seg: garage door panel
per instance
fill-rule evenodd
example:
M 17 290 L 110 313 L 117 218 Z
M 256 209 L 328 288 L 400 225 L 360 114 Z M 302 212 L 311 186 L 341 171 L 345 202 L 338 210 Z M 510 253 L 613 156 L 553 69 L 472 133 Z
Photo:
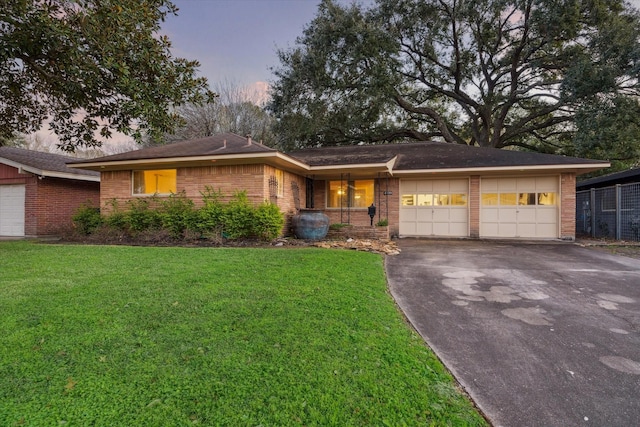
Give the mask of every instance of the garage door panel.
M 415 181 L 403 181 L 401 184 L 400 188 L 402 193 L 415 193 L 416 191 L 416 185 L 417 185 Z
M 465 204 L 468 199 L 468 179 L 455 179 L 453 180 L 419 180 L 401 181 L 400 185 L 401 191 L 401 199 L 406 196 L 414 195 L 420 206 L 407 208 L 406 206 L 400 209 L 400 235 L 427 236 L 468 236 L 468 208 Z M 432 206 L 433 199 L 445 204 Z M 463 206 L 451 205 L 458 202 Z
M 528 207 L 526 208 L 522 208 L 518 210 L 517 215 L 517 222 L 522 223 L 531 223 L 535 224 L 536 222 L 537 214 L 536 210 L 537 209 Z
M 412 221 L 416 221 L 417 219 L 417 209 L 413 208 L 401 208 L 401 214 L 402 218 L 401 222 Z
M 452 208 L 450 211 L 449 217 L 451 222 L 454 222 L 467 224 L 468 212 L 466 209 Z
M 434 192 L 438 192 L 445 193 L 449 192 L 450 188 L 450 184 L 451 185 L 449 181 L 432 181 L 433 189 Z
M 496 208 L 486 208 L 484 209 L 483 210 L 483 222 L 490 223 L 497 223 L 499 220 L 499 215 L 500 211 Z
M 450 228 L 449 232 L 450 232 L 449 236 L 457 236 L 468 235 L 469 231 L 468 229 L 468 225 L 465 221 L 465 223 L 451 223 L 449 224 Z
M 536 231 L 536 235 L 539 237 L 553 238 L 557 237 L 557 226 L 554 222 L 554 224 L 537 224 Z
M 552 224 L 556 224 L 556 218 L 557 216 L 555 208 L 538 208 L 536 219 L 538 223 Z
M 416 235 L 416 223 L 414 222 L 400 222 L 399 231 L 400 235 Z
M 416 225 L 415 232 L 416 235 L 432 235 L 434 234 L 434 230 L 433 223 L 418 222 Z
M 549 204 L 559 201 L 557 195 L 559 187 L 559 180 L 557 176 L 543 176 L 539 177 L 498 178 L 481 179 L 480 236 L 485 237 L 545 238 L 558 238 L 558 206 Z M 529 193 L 529 197 L 520 197 L 524 193 Z M 516 205 L 523 202 L 528 203 L 527 205 Z M 550 197 L 545 193 L 553 193 Z
M 432 208 L 417 208 L 416 211 L 416 215 L 415 220 L 419 221 L 420 222 L 429 222 L 433 220 L 433 215 Z
M 449 222 L 451 210 L 446 208 L 443 208 L 439 209 L 437 208 L 433 210 L 433 221 L 442 223 L 443 222 Z
M 558 184 L 557 177 L 539 177 L 536 181 L 536 190 L 539 192 L 552 192 L 557 190 Z
M 532 224 L 520 223 L 517 226 L 517 231 L 516 235 L 517 237 L 528 238 L 533 238 L 537 236 L 537 229 L 536 224 Z
M 0 187 L 0 236 L 24 236 L 25 216 L 25 185 L 4 185 Z
M 449 191 L 453 193 L 460 193 L 467 194 L 468 192 L 469 184 L 467 180 L 454 180 L 450 181 L 450 186 Z
M 420 193 L 429 193 L 433 192 L 433 186 L 431 182 L 427 181 L 419 181 L 414 184 L 414 188 L 415 187 L 417 192 Z
M 497 181 L 497 185 L 498 191 L 503 192 L 516 191 L 517 189 L 517 184 L 515 180 L 508 180 L 500 179 Z
M 498 226 L 498 235 L 494 237 L 498 237 L 511 236 L 516 236 L 517 234 L 517 225 L 514 223 L 499 223 Z
M 516 223 L 517 221 L 517 210 L 516 208 L 506 207 L 508 208 L 498 209 L 498 222 L 503 223 Z

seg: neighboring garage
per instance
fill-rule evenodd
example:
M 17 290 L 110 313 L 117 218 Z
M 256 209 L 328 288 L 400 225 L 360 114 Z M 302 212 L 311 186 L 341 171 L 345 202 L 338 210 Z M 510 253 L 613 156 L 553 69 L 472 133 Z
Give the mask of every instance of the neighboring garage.
M 16 184 L 14 185 L 0 185 L 0 236 L 24 236 L 25 232 L 25 184 Z
M 99 207 L 99 173 L 68 168 L 65 163 L 74 158 L 55 154 L 39 152 L 13 147 L 0 147 L 0 236 L 14 237 L 55 235 L 72 225 L 71 216 L 84 203 L 91 202 L 94 206 Z
M 400 193 L 401 201 L 399 217 L 399 234 L 405 236 L 435 236 L 464 237 L 469 235 L 468 212 L 468 201 L 469 179 L 451 179 L 449 180 L 400 180 Z
M 558 238 L 560 233 L 558 220 L 559 212 L 558 204 L 559 198 L 559 176 L 540 176 L 538 177 L 521 177 L 487 178 L 481 179 L 480 237 L 521 238 Z

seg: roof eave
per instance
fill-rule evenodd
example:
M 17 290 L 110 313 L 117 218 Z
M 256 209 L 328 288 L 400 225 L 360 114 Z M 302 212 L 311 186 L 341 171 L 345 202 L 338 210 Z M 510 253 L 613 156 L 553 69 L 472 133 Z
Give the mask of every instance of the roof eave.
M 115 161 L 72 163 L 66 165 L 71 168 L 84 169 L 99 171 L 120 170 L 149 167 L 165 167 L 169 165 L 201 163 L 200 164 L 209 162 L 213 166 L 216 162 L 235 161 L 251 161 L 253 162 L 262 160 L 266 163 L 278 163 L 289 168 L 298 170 L 302 172 L 308 171 L 309 166 L 291 157 L 276 151 L 268 152 L 225 154 L 198 156 L 172 157 L 167 157 L 151 159 L 115 160 Z
M 604 161 L 603 163 L 575 164 L 541 165 L 500 166 L 496 167 L 479 167 L 457 168 L 443 168 L 402 170 L 394 169 L 394 175 L 399 176 L 444 173 L 475 173 L 506 172 L 516 172 L 539 171 L 549 170 L 560 171 L 573 171 L 578 174 L 582 174 L 605 168 L 610 167 L 610 163 Z
M 27 165 L 4 158 L 0 158 L 0 163 L 17 168 L 20 173 L 27 172 L 42 177 L 48 177 L 78 180 L 85 181 L 100 182 L 100 176 L 95 176 L 78 174 L 55 171 L 44 170 Z
M 362 174 L 384 172 L 392 174 L 392 161 L 388 162 L 380 163 L 352 164 L 329 165 L 315 166 L 310 166 L 309 172 L 317 176 L 334 176 L 338 173 L 343 174 Z

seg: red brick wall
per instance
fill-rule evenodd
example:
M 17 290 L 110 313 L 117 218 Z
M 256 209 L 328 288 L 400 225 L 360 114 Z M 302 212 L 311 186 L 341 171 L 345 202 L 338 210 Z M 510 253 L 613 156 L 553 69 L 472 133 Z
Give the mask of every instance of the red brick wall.
M 30 227 L 35 226 L 35 233 L 30 233 L 25 223 L 25 234 L 34 234 L 40 236 L 57 234 L 72 225 L 71 218 L 82 204 L 89 203 L 94 207 L 99 207 L 99 183 L 95 182 L 46 177 L 42 179 L 35 178 L 36 184 L 27 184 L 27 200 L 26 213 L 27 217 L 31 216 L 35 217 L 35 224 L 31 223 Z M 29 197 L 29 193 L 35 188 L 37 192 L 36 198 Z
M 560 225 L 560 237 L 564 240 L 575 240 L 575 225 L 576 202 L 576 178 L 575 173 L 562 173 L 560 177 L 561 208 L 560 215 L 561 224 Z

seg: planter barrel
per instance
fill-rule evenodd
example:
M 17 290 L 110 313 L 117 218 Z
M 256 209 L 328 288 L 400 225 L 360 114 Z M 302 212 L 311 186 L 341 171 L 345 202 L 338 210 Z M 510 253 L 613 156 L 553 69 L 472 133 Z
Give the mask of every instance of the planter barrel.
M 293 216 L 292 221 L 293 232 L 297 238 L 308 240 L 321 240 L 326 236 L 329 229 L 329 218 L 322 210 L 312 209 L 300 209 L 299 213 Z

